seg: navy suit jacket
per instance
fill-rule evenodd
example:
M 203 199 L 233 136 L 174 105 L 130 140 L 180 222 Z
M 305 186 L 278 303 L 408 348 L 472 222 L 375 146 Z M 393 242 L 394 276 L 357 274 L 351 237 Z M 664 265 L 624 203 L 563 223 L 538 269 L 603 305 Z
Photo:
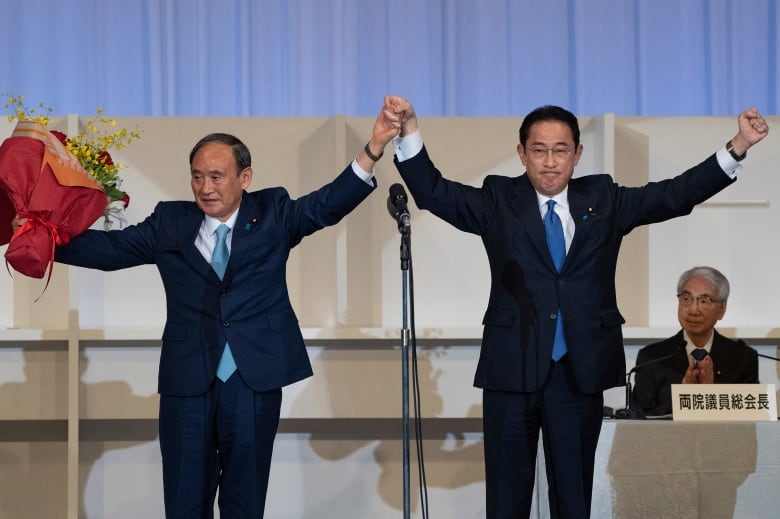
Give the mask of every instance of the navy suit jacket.
M 540 388 L 549 370 L 557 312 L 560 307 L 570 361 L 578 387 L 583 392 L 594 393 L 625 384 L 625 359 L 621 325 L 625 322 L 616 303 L 615 273 L 619 247 L 624 236 L 637 226 L 658 222 L 690 213 L 694 207 L 734 181 L 721 169 L 714 155 L 675 178 L 632 188 L 617 185 L 609 175 L 593 175 L 570 179 L 568 191 L 570 212 L 577 229 L 560 273 L 556 271 L 549 254 L 535 191 L 528 177 L 487 176 L 480 189 L 444 179 L 424 149 L 414 157 L 396 164 L 418 207 L 428 210 L 461 230 L 480 235 L 488 257 L 491 273 L 491 286 L 488 306 L 483 319 L 484 328 L 480 356 L 475 377 L 475 386 L 486 389 L 529 392 Z
M 672 357 L 636 370 L 632 407 L 640 409 L 648 415 L 664 415 L 672 413 L 671 384 L 680 384 L 689 364 L 682 330 L 675 335 L 663 341 L 647 345 L 638 351 L 636 366 L 671 355 Z M 714 383 L 759 383 L 758 372 L 758 359 L 757 352 L 741 340 L 736 341 L 723 336 L 715 330 L 710 354 L 715 371 L 714 376 Z
M 56 261 L 101 270 L 115 270 L 143 264 L 156 264 L 166 293 L 167 313 L 162 339 L 158 389 L 161 395 L 192 396 L 205 393 L 213 381 L 225 341 L 229 342 L 238 370 L 248 385 L 256 391 L 275 389 L 310 376 L 312 371 L 296 316 L 289 300 L 286 279 L 286 264 L 290 250 L 306 236 L 326 226 L 335 224 L 359 204 L 373 189 L 348 166 L 334 181 L 311 193 L 296 200 L 291 199 L 284 188 L 268 188 L 243 195 L 232 237 L 230 259 L 222 281 L 194 245 L 204 214 L 194 202 L 161 202 L 143 222 L 118 231 L 88 231 L 56 250 Z

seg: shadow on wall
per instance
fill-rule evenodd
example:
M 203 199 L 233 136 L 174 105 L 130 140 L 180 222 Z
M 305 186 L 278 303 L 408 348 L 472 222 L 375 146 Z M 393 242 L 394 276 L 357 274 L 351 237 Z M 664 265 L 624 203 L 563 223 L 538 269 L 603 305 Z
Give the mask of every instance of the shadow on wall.
M 331 481 L 341 495 L 361 495 L 367 486 L 366 477 L 376 478 L 376 492 L 385 504 L 394 509 L 403 510 L 403 462 L 401 418 L 401 349 L 378 349 L 374 351 L 341 350 L 336 348 L 327 348 L 313 360 L 315 375 L 308 386 L 293 404 L 292 416 L 309 415 L 313 411 L 329 409 L 334 418 L 398 418 L 399 427 L 397 437 L 382 433 L 380 438 L 370 438 L 356 430 L 354 440 L 348 430 L 336 440 L 332 434 L 313 433 L 307 446 L 321 459 L 332 461 L 347 460 L 365 448 L 371 449 L 377 470 L 343 474 L 348 480 Z M 483 443 L 481 434 L 463 434 L 458 432 L 428 431 L 423 427 L 424 440 L 423 445 L 427 488 L 453 489 L 475 483 L 484 483 Z M 439 393 L 438 376 L 431 361 L 436 355 L 446 355 L 446 349 L 417 349 L 417 366 L 419 377 L 421 413 L 424 418 L 441 416 L 444 401 Z M 413 425 L 410 443 L 410 501 L 412 512 L 418 509 L 418 470 Z M 322 489 L 323 482 L 304 476 L 305 496 Z M 472 406 L 468 411 L 468 417 L 481 418 L 481 406 Z M 414 413 L 412 391 L 410 386 L 410 418 L 413 423 Z M 464 380 L 464 384 L 470 386 L 470 380 Z M 343 462 L 339 467 L 350 466 Z
M 15 420 L 45 420 L 33 425 L 25 424 L 18 440 L 4 437 L 0 444 L 0 518 L 28 517 L 53 518 L 65 516 L 67 508 L 67 427 L 65 423 L 67 412 L 67 393 L 61 390 L 61 380 L 66 378 L 67 362 L 42 360 L 51 357 L 51 351 L 24 350 L 24 365 L 25 381 L 0 384 L 0 401 L 3 405 L 3 417 L 13 416 Z M 102 430 L 109 435 L 122 438 L 121 443 L 106 441 L 98 434 L 93 441 L 83 438 L 86 427 L 81 426 L 82 437 L 79 446 L 79 517 L 86 517 L 85 494 L 88 481 L 96 462 L 112 448 L 125 448 L 157 440 L 127 429 L 127 422 L 117 424 L 116 431 Z M 134 394 L 130 385 L 123 381 L 108 381 L 98 383 L 80 384 L 80 391 L 84 396 L 88 385 L 90 394 L 98 395 L 104 409 L 113 405 L 120 414 L 126 411 L 157 406 L 157 395 L 141 396 Z M 81 377 L 85 372 L 89 362 L 82 352 L 80 359 Z

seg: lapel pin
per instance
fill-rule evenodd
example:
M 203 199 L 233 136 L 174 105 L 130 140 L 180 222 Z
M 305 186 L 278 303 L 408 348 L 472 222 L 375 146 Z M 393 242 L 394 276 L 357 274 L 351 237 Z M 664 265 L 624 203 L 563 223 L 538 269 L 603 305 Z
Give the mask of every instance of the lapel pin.
M 587 210 L 587 214 L 585 215 L 583 215 L 582 220 L 586 220 L 590 217 L 588 216 L 596 216 L 597 213 L 595 211 L 593 207 L 588 207 Z
M 246 223 L 244 227 L 245 231 L 249 231 L 251 228 L 251 226 L 257 222 L 257 218 L 255 217 L 254 216 L 251 220 L 251 223 Z

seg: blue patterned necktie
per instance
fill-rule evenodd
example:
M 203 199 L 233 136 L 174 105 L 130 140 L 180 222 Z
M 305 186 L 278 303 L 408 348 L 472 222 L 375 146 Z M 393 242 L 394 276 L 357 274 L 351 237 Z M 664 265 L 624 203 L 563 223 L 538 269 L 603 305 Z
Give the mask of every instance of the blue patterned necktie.
M 212 254 L 212 267 L 221 280 L 223 278 L 229 259 L 229 251 L 227 245 L 226 238 L 230 228 L 224 224 L 220 224 L 216 230 L 217 242 Z M 226 342 L 217 370 L 217 377 L 223 382 L 227 381 L 232 374 L 236 371 L 236 365 L 229 346 Z
M 549 251 L 553 262 L 557 271 L 560 271 L 566 255 L 565 248 L 565 241 L 561 221 L 554 209 L 556 202 L 553 200 L 547 200 L 547 212 L 544 219 L 545 232 Z M 567 347 L 563 331 L 562 320 L 560 309 L 559 308 L 556 320 L 556 328 L 553 346 L 552 359 L 557 362 L 566 353 Z

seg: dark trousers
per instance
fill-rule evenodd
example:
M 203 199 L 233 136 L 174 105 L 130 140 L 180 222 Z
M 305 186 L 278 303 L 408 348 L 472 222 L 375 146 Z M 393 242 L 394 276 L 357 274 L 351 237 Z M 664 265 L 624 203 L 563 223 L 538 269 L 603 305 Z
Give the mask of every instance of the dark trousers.
M 209 519 L 213 517 L 214 499 L 219 488 L 219 516 L 232 519 L 263 518 L 274 439 L 279 421 L 282 393 L 281 389 L 264 392 L 255 392 L 244 383 L 237 371 L 224 384 L 217 379 L 206 394 L 193 397 L 161 396 L 159 422 L 166 519 Z
M 486 479 L 486 519 L 516 519 L 529 517 L 533 493 L 538 442 L 540 429 L 542 434 L 549 491 L 550 512 L 553 519 L 570 519 L 589 518 L 590 512 L 595 454 L 602 421 L 603 394 L 586 394 L 577 390 L 567 355 L 558 362 L 552 362 L 544 384 L 536 392 L 524 393 L 483 390 L 483 415 Z

